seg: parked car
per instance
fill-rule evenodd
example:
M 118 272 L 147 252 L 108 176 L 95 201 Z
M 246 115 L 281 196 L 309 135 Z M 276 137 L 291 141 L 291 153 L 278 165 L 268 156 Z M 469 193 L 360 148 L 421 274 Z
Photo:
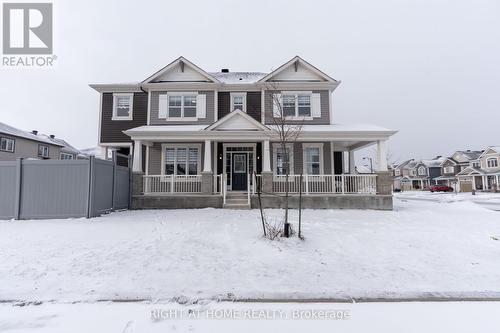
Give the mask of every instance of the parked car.
M 429 188 L 431 192 L 452 192 L 455 190 L 452 187 L 444 185 L 433 185 Z

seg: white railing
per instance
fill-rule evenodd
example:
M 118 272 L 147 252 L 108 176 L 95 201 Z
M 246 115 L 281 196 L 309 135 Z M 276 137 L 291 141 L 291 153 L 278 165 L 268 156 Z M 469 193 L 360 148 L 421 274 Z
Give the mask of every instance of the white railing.
M 144 194 L 157 194 L 194 193 L 201 193 L 202 189 L 202 175 L 145 175 L 143 178 L 143 190 Z
M 213 193 L 222 195 L 223 193 L 223 175 L 221 174 L 219 175 L 214 175 L 213 184 Z
M 221 189 L 223 197 L 223 202 L 224 206 L 226 204 L 227 186 L 227 174 L 223 174 L 222 179 L 222 189 Z
M 329 193 L 350 194 L 376 194 L 376 175 L 302 175 L 302 191 L 304 195 L 313 194 Z M 282 175 L 273 175 L 273 192 L 278 193 L 285 193 L 288 186 L 288 193 L 299 193 L 300 189 L 300 175 L 289 175 L 287 180 L 286 176 Z

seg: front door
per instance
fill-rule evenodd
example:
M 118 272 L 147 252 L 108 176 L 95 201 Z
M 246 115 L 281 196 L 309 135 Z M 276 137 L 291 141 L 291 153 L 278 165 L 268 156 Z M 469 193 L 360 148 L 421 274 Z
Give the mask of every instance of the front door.
M 240 191 L 247 190 L 247 154 L 233 153 L 232 156 L 233 160 L 232 163 L 233 168 L 232 171 L 232 190 L 236 191 Z

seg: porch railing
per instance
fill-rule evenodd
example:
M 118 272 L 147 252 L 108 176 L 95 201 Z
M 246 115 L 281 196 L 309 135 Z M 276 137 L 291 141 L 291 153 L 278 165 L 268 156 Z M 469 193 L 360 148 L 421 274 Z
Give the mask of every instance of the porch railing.
M 144 194 L 151 194 L 168 193 L 172 194 L 177 193 L 201 193 L 202 189 L 202 175 L 147 175 L 143 177 L 143 190 Z
M 304 195 L 313 194 L 331 193 L 340 194 L 376 194 L 376 175 L 302 175 L 302 191 Z M 273 193 L 285 193 L 287 188 L 289 193 L 299 193 L 300 189 L 300 175 L 288 175 L 288 182 L 285 175 L 273 175 Z M 256 174 L 256 184 L 261 184 L 261 176 Z

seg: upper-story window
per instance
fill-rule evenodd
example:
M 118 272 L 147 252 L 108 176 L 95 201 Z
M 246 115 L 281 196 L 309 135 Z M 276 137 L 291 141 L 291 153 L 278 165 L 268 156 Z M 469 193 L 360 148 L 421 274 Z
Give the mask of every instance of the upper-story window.
M 474 161 L 476 162 L 472 162 L 472 167 L 476 168 L 480 168 L 480 162 L 478 161 Z M 464 168 L 465 167 L 462 167 L 462 171 Z
M 206 95 L 195 92 L 169 92 L 165 93 L 159 94 L 158 107 L 158 118 L 174 121 L 195 121 L 199 118 L 206 118 Z
M 237 110 L 238 109 L 244 112 L 246 112 L 246 93 L 232 93 L 230 94 L 231 102 L 231 111 Z
M 445 166 L 444 169 L 444 173 L 451 174 L 449 173 L 454 173 L 454 167 L 452 166 Z
M 133 104 L 133 93 L 114 93 L 113 96 L 113 113 L 112 120 L 132 120 Z
M 401 174 L 401 173 L 400 169 L 396 169 L 395 172 L 395 176 L 400 176 Z
M 15 142 L 13 139 L 7 138 L 2 137 L 1 139 L 0 137 L 0 151 L 10 152 L 14 152 Z
M 311 94 L 287 94 L 282 94 L 282 103 L 283 115 L 286 117 L 294 117 L 298 118 L 307 117 L 311 117 Z
M 416 170 L 412 169 L 410 172 L 411 177 L 412 176 L 416 176 Z
M 426 175 L 426 171 L 425 167 L 421 166 L 418 168 L 418 175 Z
M 38 156 L 45 158 L 48 158 L 49 156 L 49 147 L 46 145 L 39 145 L 38 148 Z
M 71 160 L 75 157 L 72 154 L 66 153 L 61 152 L 60 155 L 60 159 L 63 160 Z
M 498 159 L 496 158 L 488 158 L 487 161 L 487 167 L 490 168 L 494 168 L 498 167 Z

